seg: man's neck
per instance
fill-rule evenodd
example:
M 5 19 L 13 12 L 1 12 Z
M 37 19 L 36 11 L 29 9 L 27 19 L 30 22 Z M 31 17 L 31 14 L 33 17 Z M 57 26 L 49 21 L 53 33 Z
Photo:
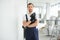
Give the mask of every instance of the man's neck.
M 32 12 L 29 12 L 30 15 Z

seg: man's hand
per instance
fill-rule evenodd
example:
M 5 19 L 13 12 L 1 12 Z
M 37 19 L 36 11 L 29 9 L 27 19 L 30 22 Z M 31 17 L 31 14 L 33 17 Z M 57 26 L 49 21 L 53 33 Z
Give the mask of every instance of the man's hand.
M 38 25 L 39 21 L 37 20 L 32 24 L 28 25 L 28 27 L 36 27 Z

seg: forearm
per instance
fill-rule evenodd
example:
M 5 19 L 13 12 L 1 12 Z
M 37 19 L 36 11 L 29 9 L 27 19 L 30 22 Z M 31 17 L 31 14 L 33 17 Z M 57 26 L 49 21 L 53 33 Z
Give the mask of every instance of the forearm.
M 38 24 L 34 23 L 28 26 L 29 27 L 36 27 L 37 25 Z
M 27 21 L 23 21 L 23 26 L 26 26 L 30 24 L 31 22 L 32 21 L 25 22 Z
M 28 27 L 36 27 L 38 24 L 38 22 L 36 21 L 32 24 L 28 25 Z

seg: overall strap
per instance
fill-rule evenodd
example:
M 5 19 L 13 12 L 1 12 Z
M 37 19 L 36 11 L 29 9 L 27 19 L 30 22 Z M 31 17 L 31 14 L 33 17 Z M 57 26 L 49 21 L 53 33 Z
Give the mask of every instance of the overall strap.
M 28 17 L 26 13 L 25 17 L 26 15 L 26 23 L 28 21 Z

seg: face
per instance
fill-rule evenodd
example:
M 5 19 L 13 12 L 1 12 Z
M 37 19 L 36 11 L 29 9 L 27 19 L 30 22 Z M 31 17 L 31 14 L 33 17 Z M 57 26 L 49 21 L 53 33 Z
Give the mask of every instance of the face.
M 33 5 L 28 5 L 28 11 L 31 13 L 33 10 Z

